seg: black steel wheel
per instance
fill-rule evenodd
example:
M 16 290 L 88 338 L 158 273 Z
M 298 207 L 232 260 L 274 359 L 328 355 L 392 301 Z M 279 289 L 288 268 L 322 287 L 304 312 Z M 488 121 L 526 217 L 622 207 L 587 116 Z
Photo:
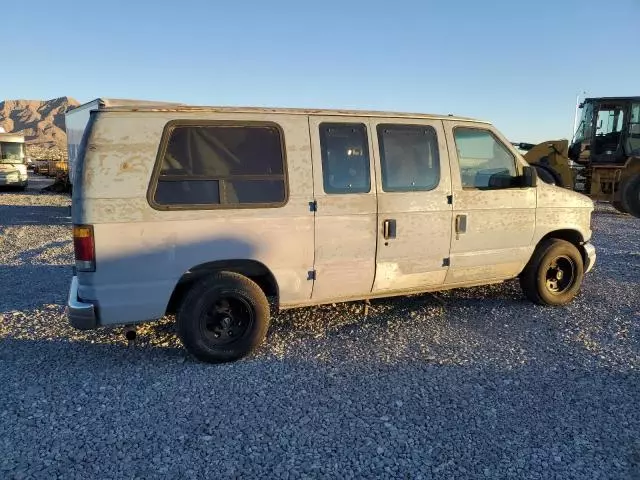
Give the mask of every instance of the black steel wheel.
M 219 298 L 209 308 L 201 318 L 200 326 L 202 330 L 202 335 L 206 336 L 211 344 L 216 345 L 225 345 L 230 344 L 240 339 L 253 327 L 254 317 L 253 309 L 247 300 L 234 294 L 227 296 L 223 292 Z
M 563 305 L 572 301 L 580 290 L 584 274 L 584 267 L 582 257 L 576 246 L 564 240 L 551 238 L 544 241 L 537 247 L 527 265 L 520 276 L 520 284 L 525 295 L 535 303 L 543 305 Z
M 247 355 L 263 342 L 268 329 L 270 318 L 269 305 L 265 295 L 258 285 L 247 277 L 231 272 L 219 272 L 196 283 L 186 295 L 177 314 L 178 333 L 186 349 L 199 360 L 213 363 L 237 360 Z
M 547 268 L 545 276 L 545 284 L 548 291 L 556 295 L 564 293 L 573 285 L 576 271 L 576 267 L 572 259 L 565 255 L 559 255 L 551 261 Z

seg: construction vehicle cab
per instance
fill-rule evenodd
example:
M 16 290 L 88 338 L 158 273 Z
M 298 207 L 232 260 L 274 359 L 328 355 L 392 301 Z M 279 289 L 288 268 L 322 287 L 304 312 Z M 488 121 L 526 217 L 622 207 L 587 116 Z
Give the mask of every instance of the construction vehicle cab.
M 640 97 L 599 97 L 586 99 L 578 106 L 582 111 L 578 127 L 570 144 L 565 140 L 548 141 L 537 145 L 525 144 L 514 144 L 528 151 L 524 156 L 526 161 L 537 168 L 540 177 L 545 181 L 583 192 L 595 200 L 610 201 L 616 209 L 640 218 Z
M 640 97 L 622 97 L 620 98 L 587 98 L 580 106 L 582 110 L 582 115 L 580 123 L 569 149 L 569 157 L 577 163 L 589 163 L 593 165 L 624 165 L 629 157 L 640 156 Z

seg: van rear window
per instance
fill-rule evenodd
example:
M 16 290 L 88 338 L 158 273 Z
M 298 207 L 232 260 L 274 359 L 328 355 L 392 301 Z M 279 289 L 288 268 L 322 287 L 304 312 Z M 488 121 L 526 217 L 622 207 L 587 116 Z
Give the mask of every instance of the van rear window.
M 154 206 L 169 208 L 173 206 L 185 208 L 195 208 L 280 206 L 286 204 L 287 194 L 286 173 L 282 134 L 279 128 L 273 125 L 205 124 L 187 124 L 175 123 L 166 128 L 161 148 L 151 199 Z

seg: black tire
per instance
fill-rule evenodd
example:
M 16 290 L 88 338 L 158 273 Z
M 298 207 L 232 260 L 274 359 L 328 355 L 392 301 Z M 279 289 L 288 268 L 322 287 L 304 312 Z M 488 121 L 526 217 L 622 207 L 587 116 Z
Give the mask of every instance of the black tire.
M 247 355 L 263 342 L 269 326 L 270 318 L 270 310 L 266 296 L 257 284 L 245 276 L 230 272 L 219 272 L 196 283 L 187 293 L 177 313 L 177 327 L 178 333 L 187 351 L 200 361 L 214 363 L 234 361 Z
M 621 199 L 621 204 L 625 211 L 635 217 L 640 218 L 640 174 L 638 174 L 625 180 L 620 187 Z
M 564 240 L 552 238 L 544 241 L 537 247 L 520 277 L 520 285 L 526 297 L 535 303 L 542 305 L 550 305 L 555 306 L 564 305 L 572 301 L 579 292 L 584 275 L 584 268 L 582 256 L 574 245 Z
M 613 200 L 611 203 L 614 208 L 622 213 L 629 213 L 625 208 L 622 202 Z

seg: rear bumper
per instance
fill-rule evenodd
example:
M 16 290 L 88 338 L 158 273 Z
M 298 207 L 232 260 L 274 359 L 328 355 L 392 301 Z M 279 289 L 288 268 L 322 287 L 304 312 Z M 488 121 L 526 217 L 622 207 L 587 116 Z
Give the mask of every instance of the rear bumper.
M 595 264 L 596 260 L 596 252 L 595 247 L 590 243 L 588 242 L 584 244 L 583 243 L 582 248 L 585 259 L 584 269 L 584 273 L 588 273 L 592 269 Z
M 74 274 L 71 282 L 66 309 L 68 319 L 72 326 L 81 330 L 87 330 L 120 325 L 135 324 L 158 319 L 165 315 L 168 302 L 176 283 L 172 281 L 151 281 L 127 283 L 116 281 L 112 283 L 95 282 L 95 278 L 84 281 L 81 274 Z
M 95 307 L 92 303 L 83 302 L 78 299 L 78 280 L 77 276 L 73 276 L 69 292 L 66 311 L 70 324 L 75 328 L 81 330 L 89 330 L 97 328 L 98 324 Z

